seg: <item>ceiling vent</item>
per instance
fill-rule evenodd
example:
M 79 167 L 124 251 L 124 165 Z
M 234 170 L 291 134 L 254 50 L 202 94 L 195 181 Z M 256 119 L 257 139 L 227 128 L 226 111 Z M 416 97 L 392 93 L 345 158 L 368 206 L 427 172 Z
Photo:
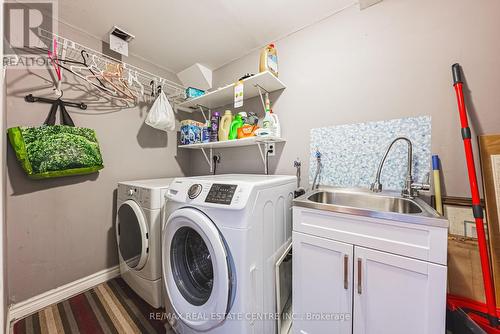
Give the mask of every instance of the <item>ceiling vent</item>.
M 109 39 L 110 49 L 123 55 L 128 57 L 128 43 L 133 40 L 135 36 L 116 26 L 114 26 L 111 30 L 109 34 Z
M 129 42 L 135 38 L 135 36 L 116 26 L 115 26 L 111 29 L 110 34 L 117 37 L 127 42 Z

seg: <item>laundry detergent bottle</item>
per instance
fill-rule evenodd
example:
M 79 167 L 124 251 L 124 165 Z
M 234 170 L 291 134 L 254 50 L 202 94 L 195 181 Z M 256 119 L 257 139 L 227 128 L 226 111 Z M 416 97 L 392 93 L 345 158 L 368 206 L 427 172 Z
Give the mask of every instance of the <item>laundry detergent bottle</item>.
M 232 113 L 230 110 L 226 110 L 224 114 L 220 120 L 219 126 L 218 139 L 220 141 L 224 141 L 228 140 L 231 127 L 231 125 L 233 118 Z
M 272 108 L 270 111 L 270 116 L 273 118 L 274 122 L 274 136 L 281 138 L 281 128 L 278 116 L 277 114 L 273 113 Z
M 277 77 L 278 75 L 278 62 L 277 51 L 274 44 L 269 44 L 262 50 L 260 55 L 259 72 L 269 71 Z
M 214 112 L 211 117 L 210 122 L 210 142 L 217 142 L 218 140 L 219 125 L 220 121 L 220 116 L 219 112 Z
M 272 109 L 267 112 L 266 113 L 262 123 L 264 129 L 267 129 L 270 136 L 280 137 L 281 135 L 281 129 L 279 121 L 278 116 L 272 112 Z
M 244 123 L 243 120 L 242 116 L 239 112 L 235 117 L 231 124 L 231 126 L 228 139 L 231 140 L 237 139 L 237 137 L 238 129 L 242 127 Z

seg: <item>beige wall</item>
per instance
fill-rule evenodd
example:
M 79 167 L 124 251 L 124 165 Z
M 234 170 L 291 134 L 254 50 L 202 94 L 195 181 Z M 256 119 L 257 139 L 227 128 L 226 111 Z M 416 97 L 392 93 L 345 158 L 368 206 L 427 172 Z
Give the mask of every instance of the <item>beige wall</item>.
M 24 175 L 10 146 L 7 155 L 8 178 L 7 187 L 7 225 L 9 293 L 10 302 L 15 303 L 107 268 L 117 265 L 117 251 L 114 228 L 114 215 L 116 199 L 114 191 L 118 181 L 184 175 L 183 168 L 187 168 L 187 156 L 177 155 L 176 133 L 165 133 L 151 128 L 143 123 L 149 107 L 144 104 L 131 108 L 122 108 L 100 97 L 76 78 L 69 76 L 64 88 L 64 99 L 86 102 L 90 107 L 85 111 L 67 108 L 77 126 L 94 128 L 100 142 L 105 168 L 98 174 L 37 181 L 30 180 Z M 52 97 L 52 81 L 48 70 L 37 70 L 30 73 L 26 70 L 10 69 L 7 74 L 7 126 L 30 125 L 41 125 L 48 113 L 50 106 L 46 104 L 27 104 L 22 98 L 28 94 Z M 102 45 L 96 40 L 61 25 L 59 33 L 83 44 L 99 50 Z M 175 79 L 175 75 L 133 58 L 128 61 L 170 79 Z
M 491 0 L 474 1 L 468 0 L 385 0 L 379 4 L 362 11 L 355 6 L 277 42 L 280 78 L 287 86 L 275 104 L 274 109 L 280 117 L 283 136 L 287 142 L 271 163 L 274 173 L 294 174 L 293 160 L 299 156 L 305 167 L 302 174 L 306 180 L 309 157 L 309 134 L 311 128 L 419 115 L 431 115 L 433 124 L 432 137 L 432 152 L 441 156 L 444 172 L 445 191 L 448 195 L 465 196 L 469 194 L 459 123 L 451 76 L 451 65 L 457 61 L 463 65 L 470 92 L 468 92 L 471 118 L 478 133 L 500 133 L 500 84 L 499 1 Z M 261 173 L 263 170 L 257 148 L 222 150 L 222 162 L 220 172 L 248 172 Z M 245 73 L 258 71 L 258 52 L 249 55 L 223 67 L 214 73 L 214 88 L 232 82 Z M 207 174 L 208 168 L 200 152 L 192 152 L 192 174 Z M 246 111 L 261 110 L 255 102 L 243 106 Z

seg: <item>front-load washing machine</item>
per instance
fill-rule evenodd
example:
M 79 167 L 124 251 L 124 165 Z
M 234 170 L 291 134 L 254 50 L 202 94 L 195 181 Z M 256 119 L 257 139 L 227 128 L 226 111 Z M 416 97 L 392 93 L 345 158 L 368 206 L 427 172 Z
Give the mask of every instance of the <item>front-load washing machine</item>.
M 154 179 L 122 182 L 118 183 L 117 200 L 116 234 L 118 247 L 120 272 L 123 279 L 136 293 L 153 307 L 157 308 L 163 305 L 161 275 L 161 225 L 165 215 L 164 206 L 164 197 L 172 179 L 165 178 L 163 179 Z
M 180 334 L 195 333 L 224 334 L 275 333 L 277 324 L 276 318 L 275 263 L 291 242 L 292 201 L 296 183 L 295 176 L 241 175 L 219 175 L 175 179 L 166 194 L 166 208 L 170 213 L 162 228 L 162 278 L 165 294 L 166 317 L 175 331 Z

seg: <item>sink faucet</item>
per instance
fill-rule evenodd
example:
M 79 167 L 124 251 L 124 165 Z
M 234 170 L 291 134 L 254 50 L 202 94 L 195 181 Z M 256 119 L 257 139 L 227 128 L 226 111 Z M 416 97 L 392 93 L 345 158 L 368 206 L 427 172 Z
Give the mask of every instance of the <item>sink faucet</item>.
M 426 191 L 430 189 L 430 185 L 422 183 L 414 183 L 413 180 L 413 170 L 412 172 L 413 161 L 412 142 L 406 137 L 401 136 L 396 138 L 391 142 L 386 151 L 379 165 L 376 175 L 375 181 L 370 185 L 370 190 L 374 192 L 378 192 L 382 191 L 382 185 L 380 182 L 380 176 L 383 166 L 388 155 L 392 147 L 397 141 L 401 140 L 405 141 L 408 145 L 407 166 L 407 173 L 404 186 L 401 193 L 403 197 L 408 198 L 413 198 L 418 196 L 418 191 L 421 190 L 426 190 Z

